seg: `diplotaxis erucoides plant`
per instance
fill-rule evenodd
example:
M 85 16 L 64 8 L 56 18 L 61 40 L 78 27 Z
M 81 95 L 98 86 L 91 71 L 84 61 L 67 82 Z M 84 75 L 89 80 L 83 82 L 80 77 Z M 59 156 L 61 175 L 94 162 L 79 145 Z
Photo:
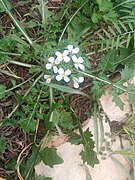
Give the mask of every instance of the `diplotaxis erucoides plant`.
M 81 50 L 77 47 L 72 46 L 74 45 L 69 44 L 64 50 L 63 52 L 57 51 L 55 52 L 55 56 L 53 56 L 49 57 L 48 61 L 45 66 L 47 72 L 44 76 L 46 83 L 49 83 L 53 81 L 62 82 L 67 83 L 72 82 L 72 86 L 77 89 L 78 87 L 79 89 L 79 85 L 84 82 L 84 77 L 79 75 L 78 71 L 85 71 L 84 59 L 81 56 L 79 52 Z

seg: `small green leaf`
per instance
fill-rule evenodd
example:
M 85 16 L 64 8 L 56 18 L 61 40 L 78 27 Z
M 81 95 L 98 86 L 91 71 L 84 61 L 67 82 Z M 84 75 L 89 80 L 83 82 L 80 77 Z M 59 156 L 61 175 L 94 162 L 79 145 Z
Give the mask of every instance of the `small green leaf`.
M 114 96 L 113 97 L 112 101 L 115 102 L 115 103 L 123 112 L 124 108 L 124 104 L 121 100 L 117 93 L 114 91 L 113 91 L 110 93 Z
M 39 175 L 41 176 L 36 176 L 36 180 L 52 180 L 52 178 L 51 177 L 47 177 L 43 176 Z
M 84 150 L 80 153 L 81 157 L 82 157 L 83 163 L 88 162 L 86 163 L 92 167 L 94 167 L 94 165 L 99 163 L 99 161 L 98 161 L 96 152 L 95 152 L 88 147 L 89 146 L 84 146 Z
M 3 85 L 0 85 L 0 99 L 2 99 L 5 95 L 5 93 L 4 93 L 6 89 L 7 88 Z
M 47 147 L 41 151 L 40 152 L 39 154 L 41 159 L 44 163 L 45 164 L 51 167 L 52 169 L 54 165 L 63 163 L 63 159 L 57 155 L 57 151 L 56 153 L 57 149 L 55 148 L 49 148 Z
M 84 146 L 84 150 L 82 150 L 82 152 L 80 154 L 84 163 L 87 162 L 87 164 L 93 167 L 94 167 L 94 165 L 99 163 L 99 161 L 98 161 L 96 152 L 92 149 L 94 149 L 94 142 L 91 137 L 92 137 L 92 136 L 91 132 L 87 129 L 83 134 L 82 142 L 81 142 Z
M 6 143 L 5 138 L 1 136 L 0 139 L 0 151 L 1 153 L 5 153 L 6 147 Z
M 78 145 L 79 144 L 82 142 L 82 139 L 80 135 L 74 134 L 68 139 L 68 143 L 69 142 L 72 144 Z
M 19 120 L 19 123 L 24 132 L 31 132 L 35 131 L 36 127 L 36 121 L 32 119 L 33 120 L 29 121 L 29 118 L 24 118 L 23 120 L 23 118 Z
M 135 104 L 135 85 L 134 84 L 130 84 L 127 89 L 129 102 L 133 104 L 134 106 Z

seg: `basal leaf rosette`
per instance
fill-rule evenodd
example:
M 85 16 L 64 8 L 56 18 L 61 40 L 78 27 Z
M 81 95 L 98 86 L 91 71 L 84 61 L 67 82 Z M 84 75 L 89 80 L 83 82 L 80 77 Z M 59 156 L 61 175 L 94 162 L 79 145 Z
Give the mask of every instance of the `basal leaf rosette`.
M 75 47 L 71 44 L 70 44 L 62 51 L 56 51 L 54 55 L 54 56 L 49 57 L 47 62 L 45 65 L 46 72 L 44 76 L 44 78 L 46 81 L 46 83 L 49 83 L 54 82 L 58 84 L 63 84 L 63 83 L 68 85 L 69 83 L 72 84 L 73 87 L 77 89 L 81 86 L 79 85 L 84 82 L 84 77 L 77 71 L 85 71 L 85 68 L 84 59 L 81 55 L 80 50 L 78 47 Z

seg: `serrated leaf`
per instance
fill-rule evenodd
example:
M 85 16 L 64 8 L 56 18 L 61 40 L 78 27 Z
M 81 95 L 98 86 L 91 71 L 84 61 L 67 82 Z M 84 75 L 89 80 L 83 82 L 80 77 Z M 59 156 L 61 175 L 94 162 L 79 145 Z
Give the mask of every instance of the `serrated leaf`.
M 113 97 L 112 101 L 115 102 L 115 103 L 123 112 L 124 108 L 124 104 L 121 100 L 117 93 L 115 93 L 114 90 L 111 94 L 113 95 Z
M 133 104 L 134 106 L 135 104 L 135 85 L 134 84 L 130 84 L 127 88 L 128 96 L 129 102 Z
M 0 151 L 1 153 L 5 153 L 6 147 L 6 142 L 4 137 L 0 136 Z
M 36 121 L 32 119 L 31 120 L 30 122 L 29 119 L 30 118 L 24 118 L 23 120 L 23 118 L 19 120 L 19 123 L 24 132 L 29 132 L 27 133 L 32 132 L 34 132 L 36 128 Z
M 94 149 L 94 142 L 91 137 L 92 137 L 92 135 L 90 131 L 89 130 L 88 128 L 83 134 L 82 143 L 84 146 L 84 150 L 82 150 L 82 152 L 80 154 L 84 163 L 87 162 L 87 164 L 93 167 L 94 167 L 94 165 L 99 163 L 99 161 L 98 161 L 96 152 L 92 149 Z
M 54 165 L 63 163 L 63 159 L 57 155 L 57 149 L 55 148 L 49 148 L 47 147 L 41 151 L 40 152 L 39 154 L 41 159 L 44 163 L 46 165 L 50 166 L 52 169 Z
M 134 72 L 132 71 L 133 70 L 128 67 L 129 66 L 124 66 L 126 67 L 122 70 L 121 75 L 122 80 L 124 80 L 126 82 L 131 79 L 134 75 Z
M 77 145 L 80 144 L 82 141 L 82 137 L 81 136 L 77 134 L 73 134 L 68 140 L 68 142 L 71 142 L 69 143 Z
M 85 146 L 83 151 L 81 151 L 80 155 L 83 161 L 83 163 L 88 162 L 86 163 L 92 167 L 94 167 L 94 165 L 99 163 L 99 159 L 98 161 L 97 156 L 96 152 L 95 152 L 92 150 L 87 146 Z

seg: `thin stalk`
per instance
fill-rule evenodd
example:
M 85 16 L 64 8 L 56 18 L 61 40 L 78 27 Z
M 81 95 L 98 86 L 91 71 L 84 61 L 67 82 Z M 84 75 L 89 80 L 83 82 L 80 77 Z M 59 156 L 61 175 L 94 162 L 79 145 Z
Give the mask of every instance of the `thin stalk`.
M 22 78 L 14 74 L 7 72 L 9 71 L 2 70 L 0 67 L 0 73 L 5 74 L 5 75 L 13 77 L 17 79 L 22 79 Z
M 50 106 L 51 108 L 49 109 L 52 109 L 53 101 L 53 88 L 51 87 L 49 87 L 50 97 Z
M 82 5 L 83 6 L 79 6 L 81 7 L 77 9 L 77 10 L 70 19 L 68 23 L 66 25 L 59 39 L 59 43 L 63 37 L 64 34 L 67 28 L 73 19 L 76 15 L 84 6 L 88 1 L 89 0 L 85 1 Z
M 6 55 L 17 56 L 21 56 L 21 54 L 15 53 L 6 52 L 0 51 L 0 54 Z
M 8 60 L 8 62 L 13 64 L 25 67 L 31 68 L 32 66 L 36 66 L 35 65 L 24 63 L 12 60 Z
M 10 17 L 19 30 L 20 30 L 26 39 L 29 43 L 31 46 L 33 43 L 28 35 L 26 34 L 17 21 L 9 10 L 5 3 L 4 4 L 3 0 L 0 0 L 0 1 L 5 9 L 7 13 Z
M 107 81 L 98 77 L 95 76 L 81 71 L 76 71 L 82 74 L 97 80 L 105 83 L 106 84 L 112 85 L 112 86 L 121 90 L 125 92 L 128 92 L 130 94 L 135 95 L 135 93 L 129 91 L 125 88 L 119 87 L 121 86 L 116 85 L 113 83 L 109 81 Z
M 99 150 L 98 145 L 98 138 L 99 134 L 98 131 L 98 127 L 97 118 L 98 120 L 97 115 L 97 106 L 95 102 L 94 107 L 93 117 L 94 123 L 94 135 L 95 145 L 97 153 L 98 153 Z

